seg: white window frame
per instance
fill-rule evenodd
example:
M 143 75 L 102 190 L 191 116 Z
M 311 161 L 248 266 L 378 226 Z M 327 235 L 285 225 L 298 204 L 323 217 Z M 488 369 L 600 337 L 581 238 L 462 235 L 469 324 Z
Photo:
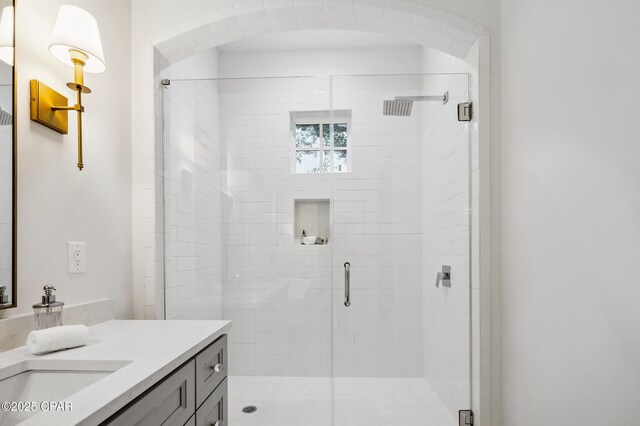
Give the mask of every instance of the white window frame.
M 290 173 L 304 175 L 308 174 L 312 175 L 330 173 L 350 173 L 352 170 L 352 152 L 351 123 L 351 110 L 334 110 L 332 111 L 298 111 L 290 113 L 291 120 L 290 155 L 291 159 L 290 164 Z M 319 165 L 324 164 L 324 151 L 330 151 L 329 166 L 326 172 L 311 173 L 297 172 L 297 151 L 320 151 Z M 316 146 L 311 147 L 296 147 L 296 129 L 297 125 L 319 125 L 320 133 Z M 347 148 L 335 147 L 333 143 L 334 141 L 333 135 L 334 127 L 330 125 L 338 123 L 346 123 L 347 127 Z M 333 151 L 346 151 L 347 161 L 347 170 L 343 171 L 334 171 L 333 164 Z M 329 125 L 331 146 L 325 148 L 323 137 L 323 125 Z

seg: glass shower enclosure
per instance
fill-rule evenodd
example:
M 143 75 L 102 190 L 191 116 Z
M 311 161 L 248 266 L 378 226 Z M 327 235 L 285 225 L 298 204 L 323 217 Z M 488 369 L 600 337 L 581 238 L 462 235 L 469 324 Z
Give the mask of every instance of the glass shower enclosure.
M 162 89 L 162 140 L 161 153 L 164 319 L 225 319 L 234 322 L 229 337 L 229 425 L 361 425 L 381 422 L 393 425 L 457 425 L 457 410 L 470 408 L 470 186 L 468 125 L 457 121 L 457 104 L 469 101 L 468 74 L 427 74 L 174 80 Z M 410 115 L 383 115 L 383 102 L 412 96 Z M 242 412 L 245 406 L 258 407 L 252 414 Z

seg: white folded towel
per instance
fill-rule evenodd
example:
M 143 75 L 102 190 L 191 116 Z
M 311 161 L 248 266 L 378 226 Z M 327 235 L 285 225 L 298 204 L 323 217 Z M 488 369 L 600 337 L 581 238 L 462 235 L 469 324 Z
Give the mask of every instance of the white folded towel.
M 302 237 L 302 240 L 303 244 L 308 245 L 315 245 L 315 244 L 317 237 L 315 236 L 308 236 L 306 237 Z
M 88 343 L 89 335 L 89 328 L 84 325 L 70 325 L 66 326 L 61 326 L 40 330 L 30 332 L 27 338 L 26 346 L 31 353 L 36 355 L 74 347 L 83 346 Z

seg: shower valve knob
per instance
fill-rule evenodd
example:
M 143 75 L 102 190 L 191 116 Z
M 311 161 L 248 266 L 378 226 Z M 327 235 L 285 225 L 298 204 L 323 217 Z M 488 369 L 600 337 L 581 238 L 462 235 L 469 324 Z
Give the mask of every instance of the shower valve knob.
M 217 373 L 219 373 L 223 371 L 224 369 L 224 365 L 220 363 L 218 363 L 214 365 L 211 365 L 210 369 Z

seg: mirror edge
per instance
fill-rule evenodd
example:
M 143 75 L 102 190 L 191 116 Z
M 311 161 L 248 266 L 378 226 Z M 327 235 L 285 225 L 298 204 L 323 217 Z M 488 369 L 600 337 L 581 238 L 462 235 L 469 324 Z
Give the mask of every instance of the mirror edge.
M 14 14 L 14 50 L 13 54 L 14 58 L 13 75 L 13 111 L 14 115 L 13 120 L 13 165 L 12 206 L 13 215 L 12 230 L 12 295 L 11 308 L 17 308 L 18 304 L 17 273 L 17 213 L 18 207 L 17 184 L 18 177 L 17 174 L 18 145 L 17 126 L 17 84 L 16 35 L 17 0 L 13 0 Z

